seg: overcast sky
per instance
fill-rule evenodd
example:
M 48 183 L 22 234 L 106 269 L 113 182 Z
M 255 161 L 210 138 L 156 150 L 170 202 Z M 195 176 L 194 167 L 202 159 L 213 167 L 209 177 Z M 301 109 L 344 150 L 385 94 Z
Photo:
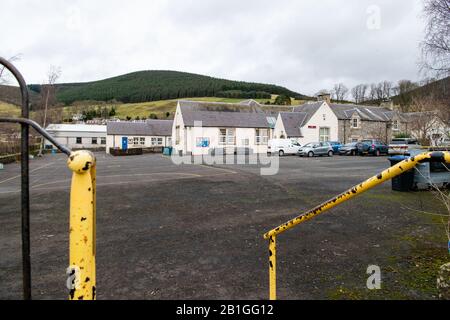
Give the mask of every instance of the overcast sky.
M 51 64 L 62 68 L 61 82 L 68 82 L 96 80 L 140 70 L 179 70 L 230 79 L 278 84 L 303 94 L 313 94 L 323 88 L 331 89 L 334 83 L 343 82 L 349 87 L 363 82 L 368 83 L 384 80 L 419 79 L 417 64 L 419 57 L 418 45 L 423 37 L 424 22 L 421 18 L 422 0 L 269 0 L 203 0 L 99 1 L 50 1 L 2 0 L 0 39 L 0 55 L 6 57 L 21 53 L 21 59 L 16 63 L 29 83 L 42 83 Z

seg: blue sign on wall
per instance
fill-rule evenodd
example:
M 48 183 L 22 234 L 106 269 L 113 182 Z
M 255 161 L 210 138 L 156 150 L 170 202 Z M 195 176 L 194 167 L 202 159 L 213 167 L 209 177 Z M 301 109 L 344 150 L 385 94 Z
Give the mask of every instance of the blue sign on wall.
M 196 146 L 201 148 L 205 148 L 209 147 L 210 143 L 209 138 L 208 138 L 200 137 L 202 138 L 197 138 L 196 141 Z
M 128 137 L 122 137 L 122 150 L 127 150 L 128 148 Z

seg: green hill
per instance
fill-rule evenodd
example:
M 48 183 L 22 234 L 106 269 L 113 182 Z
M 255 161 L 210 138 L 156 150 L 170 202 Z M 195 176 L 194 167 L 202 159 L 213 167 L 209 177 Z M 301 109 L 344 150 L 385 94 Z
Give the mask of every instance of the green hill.
M 394 104 L 404 105 L 408 105 L 412 103 L 414 97 L 423 97 L 432 96 L 437 99 L 450 103 L 450 76 L 442 79 L 435 81 L 419 87 L 403 94 L 392 97 Z
M 165 100 L 192 97 L 216 97 L 242 99 L 270 99 L 272 94 L 283 94 L 300 99 L 304 99 L 308 97 L 277 85 L 266 84 L 227 80 L 189 73 L 173 71 L 141 71 L 97 81 L 82 83 L 66 83 L 57 85 L 57 100 L 68 105 L 76 101 L 92 100 L 97 101 L 107 101 L 116 100 L 125 103 L 132 103 Z M 40 85 L 30 85 L 30 90 L 40 92 Z
M 5 85 L 0 85 L 0 101 L 1 101 L 19 106 L 21 105 L 21 92 L 19 87 L 17 86 Z M 40 98 L 38 94 L 36 92 L 29 90 L 30 101 L 33 105 L 34 104 L 38 103 Z

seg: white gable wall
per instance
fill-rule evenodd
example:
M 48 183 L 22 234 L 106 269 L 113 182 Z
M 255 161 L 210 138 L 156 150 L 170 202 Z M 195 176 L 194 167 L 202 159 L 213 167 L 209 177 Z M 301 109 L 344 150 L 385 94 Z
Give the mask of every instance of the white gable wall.
M 186 138 L 186 130 L 182 116 L 181 110 L 180 108 L 179 101 L 177 105 L 177 106 L 173 123 L 172 132 L 172 143 L 174 150 L 174 152 L 179 153 L 180 151 L 184 153 L 186 152 L 186 147 L 187 143 Z M 179 126 L 180 138 L 178 142 L 177 144 L 176 135 L 176 130 L 177 126 Z
M 274 139 L 281 139 L 281 137 L 283 134 L 285 138 L 289 138 L 286 133 L 286 131 L 280 114 L 278 114 L 277 120 L 275 124 L 273 136 Z
M 314 142 L 318 142 L 319 138 L 320 128 L 324 127 L 330 129 L 330 137 L 329 141 L 338 141 L 338 119 L 330 107 L 327 103 L 323 103 L 322 105 L 305 125 L 301 129 L 303 137 L 298 139 L 299 143 L 303 145 L 309 143 Z

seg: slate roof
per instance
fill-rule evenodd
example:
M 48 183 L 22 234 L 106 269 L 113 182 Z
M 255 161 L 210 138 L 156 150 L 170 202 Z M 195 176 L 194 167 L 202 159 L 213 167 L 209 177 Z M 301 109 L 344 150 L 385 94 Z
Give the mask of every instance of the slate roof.
M 282 119 L 286 135 L 289 137 L 295 137 L 293 138 L 303 137 L 301 130 L 301 127 L 308 121 L 304 121 L 308 118 L 308 114 L 304 112 L 281 112 L 280 115 L 281 119 Z
M 310 103 L 306 103 L 304 104 L 293 108 L 293 112 L 297 112 L 306 113 L 307 116 L 306 117 L 304 121 L 304 124 L 306 124 L 317 111 L 323 104 L 325 102 L 321 101 L 320 102 Z
M 122 135 L 145 136 L 172 136 L 172 130 L 173 120 L 155 120 L 151 119 L 144 122 L 133 122 L 127 121 L 107 122 L 107 135 Z
M 106 127 L 105 125 L 101 125 L 79 124 L 49 124 L 46 128 L 47 131 L 53 131 L 74 132 L 94 132 L 105 133 L 106 131 Z
M 181 100 L 179 103 L 183 119 L 185 126 L 194 126 L 196 121 L 201 121 L 203 127 L 224 127 L 247 128 L 269 128 L 269 124 L 266 117 L 267 117 L 266 113 L 258 106 L 253 104 L 248 105 L 224 103 L 205 102 L 201 102 Z
M 330 106 L 333 111 L 339 120 L 347 120 L 352 118 L 353 114 L 357 113 L 362 120 L 373 121 L 378 121 L 387 122 L 391 121 L 396 113 L 388 108 L 380 107 L 359 105 L 347 104 L 331 104 Z M 402 120 L 406 120 L 399 113 L 398 115 Z

